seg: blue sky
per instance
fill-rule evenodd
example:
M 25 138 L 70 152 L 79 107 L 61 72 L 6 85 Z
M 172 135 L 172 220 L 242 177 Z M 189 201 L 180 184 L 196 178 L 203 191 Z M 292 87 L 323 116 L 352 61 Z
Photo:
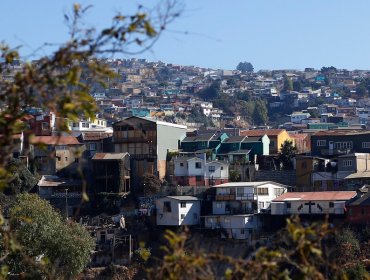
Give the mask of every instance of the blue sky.
M 216 68 L 233 69 L 241 61 L 250 61 L 258 69 L 301 69 L 308 67 L 335 66 L 339 68 L 356 69 L 370 69 L 370 1 L 365 0 L 215 0 L 183 0 L 185 7 L 183 15 L 167 28 L 171 31 L 164 34 L 150 52 L 139 56 L 151 60 L 161 60 L 165 62 Z M 23 45 L 22 54 L 28 54 L 45 42 L 61 43 L 67 39 L 67 29 L 64 23 L 63 14 L 70 9 L 75 1 L 47 0 L 14 0 L 2 2 L 0 12 L 0 39 L 12 45 Z M 135 8 L 132 0 L 116 0 L 92 1 L 82 0 L 82 4 L 93 4 L 86 21 L 99 27 L 109 24 L 111 16 L 117 11 L 129 11 Z M 153 2 L 148 0 L 139 2 L 143 4 Z

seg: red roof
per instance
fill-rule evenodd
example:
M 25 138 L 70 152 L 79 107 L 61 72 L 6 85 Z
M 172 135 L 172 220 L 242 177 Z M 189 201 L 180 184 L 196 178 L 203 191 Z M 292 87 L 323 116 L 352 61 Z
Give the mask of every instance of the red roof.
M 244 130 L 240 131 L 240 135 L 245 136 L 249 136 L 247 137 L 254 136 L 265 136 L 263 135 L 272 136 L 277 136 L 286 130 L 282 129 L 267 129 L 265 130 Z
M 75 136 L 33 136 L 30 141 L 31 143 L 36 144 L 56 145 L 81 145 Z
M 110 137 L 114 134 L 113 133 L 97 132 L 86 132 L 82 134 L 82 136 L 84 141 L 97 141 L 102 140 L 106 138 Z
M 273 200 L 275 202 L 283 201 L 287 201 L 291 200 L 292 201 L 296 200 L 309 201 L 321 201 L 348 200 L 356 196 L 357 195 L 356 191 L 326 191 L 322 192 L 288 192 L 278 197 Z

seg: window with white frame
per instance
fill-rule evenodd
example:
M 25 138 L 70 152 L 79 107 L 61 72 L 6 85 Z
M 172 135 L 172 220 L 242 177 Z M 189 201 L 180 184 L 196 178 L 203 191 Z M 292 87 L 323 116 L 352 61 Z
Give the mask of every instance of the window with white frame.
M 97 149 L 97 144 L 95 143 L 90 143 L 89 146 L 89 150 L 94 151 Z
M 202 167 L 202 166 L 201 162 L 196 162 L 195 165 L 196 170 L 197 169 L 201 169 Z
M 215 172 L 215 166 L 209 166 L 209 172 Z
M 370 148 L 370 142 L 362 142 L 362 148 Z
M 181 214 L 181 218 L 182 220 L 185 219 L 185 214 Z
M 182 208 L 186 208 L 186 202 L 181 202 L 180 207 Z
M 353 142 L 351 141 L 347 141 L 343 142 L 336 142 L 334 145 L 335 149 L 351 149 L 353 146 Z
M 317 140 L 317 146 L 320 147 L 326 146 L 326 140 Z
M 343 164 L 344 167 L 348 167 L 352 166 L 352 160 L 345 160 L 344 159 Z

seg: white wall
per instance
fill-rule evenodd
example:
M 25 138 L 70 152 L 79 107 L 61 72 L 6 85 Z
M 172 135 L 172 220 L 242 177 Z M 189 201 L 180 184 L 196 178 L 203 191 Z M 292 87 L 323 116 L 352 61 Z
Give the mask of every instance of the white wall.
M 157 216 L 156 215 L 157 225 L 177 226 L 182 225 L 194 225 L 199 224 L 200 210 L 200 201 L 182 201 L 172 198 L 168 197 L 164 197 L 157 200 L 156 202 Z M 168 202 L 167 201 L 171 203 L 171 212 L 164 212 L 164 202 Z M 181 209 L 181 202 L 186 203 L 186 207 Z M 180 216 L 185 215 L 183 219 Z
M 311 203 L 316 203 L 313 205 L 311 205 L 311 212 L 310 212 L 308 203 L 310 202 L 308 201 L 297 200 L 295 201 L 273 202 L 271 206 L 271 215 L 279 215 L 302 214 L 344 214 L 345 201 L 311 201 Z M 330 207 L 330 202 L 332 202 L 333 207 Z M 290 208 L 288 208 L 288 203 L 290 203 Z M 317 206 L 318 204 L 322 209 L 322 210 Z

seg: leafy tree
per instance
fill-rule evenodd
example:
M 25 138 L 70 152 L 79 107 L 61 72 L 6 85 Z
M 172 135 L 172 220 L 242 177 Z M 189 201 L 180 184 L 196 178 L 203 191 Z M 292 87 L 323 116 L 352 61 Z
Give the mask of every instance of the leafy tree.
M 229 178 L 230 182 L 239 182 L 241 181 L 241 177 L 240 173 L 236 170 L 233 170 L 233 169 L 229 171 Z
M 11 273 L 19 273 L 30 269 L 30 262 L 18 256 L 25 254 L 33 260 L 37 257 L 40 257 L 43 264 L 46 264 L 42 273 L 48 275 L 52 274 L 56 278 L 64 278 L 68 279 L 76 275 L 81 272 L 90 260 L 90 254 L 96 244 L 88 232 L 80 225 L 71 221 L 65 222 L 61 215 L 53 209 L 51 205 L 34 194 L 19 194 L 14 205 L 10 210 L 11 216 L 11 225 L 16 231 L 16 240 L 19 246 L 17 250 L 12 252 L 7 262 L 10 266 Z M 16 260 L 17 264 L 13 263 Z
M 322 279 L 348 279 L 332 258 L 327 254 L 323 245 L 325 241 L 333 235 L 333 230 L 329 227 L 328 223 L 314 224 L 303 226 L 298 218 L 287 219 L 286 228 L 279 232 L 268 247 L 262 247 L 256 251 L 249 258 L 234 258 L 218 253 L 213 253 L 207 254 L 198 250 L 196 246 L 193 250 L 187 248 L 187 233 L 176 234 L 167 230 L 165 237 L 169 245 L 164 247 L 165 253 L 161 262 L 156 266 L 148 270 L 148 278 L 165 279 L 217 279 L 221 278 L 230 279 Z
M 302 91 L 303 87 L 303 83 L 299 80 L 295 81 L 293 83 L 293 90 L 298 92 Z
M 265 125 L 268 121 L 268 108 L 267 110 L 266 102 L 260 99 L 257 99 L 255 102 L 255 108 L 253 114 L 253 120 L 255 124 L 261 125 Z
M 337 72 L 337 69 L 333 66 L 329 66 L 331 67 L 322 67 L 320 71 L 321 73 L 325 75 L 328 74 L 332 74 Z
M 59 120 L 67 119 L 74 121 L 80 118 L 95 118 L 97 107 L 90 93 L 92 80 L 96 84 L 106 85 L 106 81 L 117 76 L 104 61 L 96 58 L 116 54 L 138 54 L 150 48 L 166 28 L 169 23 L 179 16 L 182 8 L 173 0 L 168 0 L 149 10 L 140 5 L 136 13 L 125 15 L 118 13 L 113 17 L 111 25 L 103 29 L 86 27 L 83 18 L 89 7 L 82 7 L 79 3 L 74 4 L 72 12 L 65 17 L 71 35 L 67 42 L 55 47 L 55 51 L 33 62 L 22 62 L 15 73 L 12 67 L 21 57 L 27 57 L 19 53 L 19 48 L 13 48 L 4 43 L 0 43 L 0 77 L 12 76 L 12 79 L 0 79 L 0 191 L 5 188 L 15 179 L 8 164 L 15 146 L 14 135 L 23 132 L 25 136 L 31 134 L 31 130 L 21 121 L 27 113 L 26 108 L 37 108 L 47 112 L 54 112 Z M 44 257 L 37 267 L 36 272 L 59 274 L 66 278 L 71 278 L 87 264 L 92 244 L 85 230 L 74 223 L 64 224 L 58 214 L 52 210 L 48 204 L 31 196 L 20 195 L 17 206 L 11 210 L 11 219 L 15 222 L 11 228 L 2 227 L 3 217 L 0 213 L 1 262 L 0 277 L 7 274 L 7 270 L 21 272 L 23 264 L 34 263 L 35 257 L 44 254 Z M 67 122 L 57 122 L 59 131 L 68 131 Z M 85 192 L 83 197 L 87 197 Z
M 142 178 L 143 186 L 143 192 L 145 196 L 149 196 L 157 194 L 160 190 L 161 186 L 161 182 L 159 178 L 158 177 L 154 175 L 149 173 L 145 173 Z
M 281 149 L 280 153 L 279 158 L 283 164 L 284 169 L 293 169 L 293 159 L 295 156 L 297 149 L 294 145 L 292 141 L 287 140 L 281 145 Z
M 210 101 L 216 99 L 219 93 L 220 87 L 220 83 L 218 82 L 213 82 L 210 86 L 202 90 L 199 94 L 199 96 L 205 100 Z
M 253 65 L 249 62 L 248 62 L 244 61 L 246 62 L 241 62 L 237 65 L 236 69 L 242 72 L 243 73 L 251 73 L 255 70 L 254 69 Z
M 286 77 L 284 78 L 283 91 L 292 91 L 293 89 L 293 82 L 291 78 Z

